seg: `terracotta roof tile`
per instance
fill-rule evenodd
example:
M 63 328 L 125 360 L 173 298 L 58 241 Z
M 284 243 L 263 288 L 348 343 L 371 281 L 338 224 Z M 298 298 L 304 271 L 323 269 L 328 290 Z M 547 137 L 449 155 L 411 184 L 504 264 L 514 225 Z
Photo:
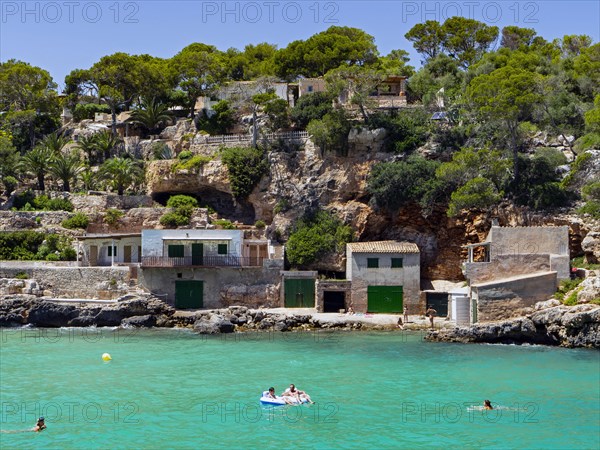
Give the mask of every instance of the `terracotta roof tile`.
M 356 242 L 347 244 L 353 253 L 420 253 L 418 246 L 414 243 L 409 242 L 387 241 L 376 241 L 372 242 Z

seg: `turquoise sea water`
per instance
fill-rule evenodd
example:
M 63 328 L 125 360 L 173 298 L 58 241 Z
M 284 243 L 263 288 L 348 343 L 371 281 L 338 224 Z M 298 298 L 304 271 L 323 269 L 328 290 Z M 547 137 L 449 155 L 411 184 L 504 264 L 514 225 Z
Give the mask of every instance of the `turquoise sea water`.
M 600 352 L 529 346 L 472 345 L 425 343 L 419 333 L 329 333 L 321 332 L 248 334 L 207 337 L 176 330 L 112 330 L 108 329 L 0 330 L 0 398 L 1 406 L 0 429 L 4 431 L 31 428 L 39 415 L 45 415 L 48 429 L 41 433 L 0 433 L 0 448 L 78 449 L 83 448 L 319 448 L 588 448 L 600 448 Z M 291 383 L 308 392 L 317 403 L 303 406 L 261 407 L 258 401 L 260 392 L 273 385 L 280 392 Z M 501 409 L 486 412 L 478 409 L 485 398 Z M 105 352 L 112 354 L 112 361 L 103 363 L 101 356 Z

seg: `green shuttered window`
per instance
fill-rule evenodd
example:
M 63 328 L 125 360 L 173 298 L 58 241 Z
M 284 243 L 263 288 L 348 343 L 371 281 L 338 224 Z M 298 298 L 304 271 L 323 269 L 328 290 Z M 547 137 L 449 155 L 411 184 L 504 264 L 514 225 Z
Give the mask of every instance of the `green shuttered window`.
M 184 245 L 169 245 L 168 248 L 168 257 L 184 257 Z
M 402 268 L 403 266 L 403 258 L 391 258 L 391 268 Z
M 378 268 L 379 266 L 379 258 L 367 258 L 367 268 Z

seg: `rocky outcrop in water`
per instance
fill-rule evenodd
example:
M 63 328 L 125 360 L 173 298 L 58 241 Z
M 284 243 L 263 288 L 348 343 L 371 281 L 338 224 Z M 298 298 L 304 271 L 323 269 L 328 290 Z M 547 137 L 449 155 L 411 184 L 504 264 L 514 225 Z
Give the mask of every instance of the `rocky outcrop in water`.
M 42 327 L 117 326 L 123 325 L 136 326 L 151 326 L 168 323 L 175 310 L 157 298 L 150 296 L 139 296 L 129 295 L 122 297 L 120 302 L 102 305 L 95 303 L 62 303 L 46 301 L 31 295 L 5 296 L 0 302 L 0 327 L 11 327 L 29 325 Z
M 600 349 L 600 306 L 588 304 L 573 306 L 555 306 L 538 310 L 527 316 L 499 322 L 477 324 L 470 327 L 457 327 L 453 329 L 430 331 L 424 338 L 429 341 L 444 342 L 480 343 L 524 344 L 537 344 L 570 347 L 588 347 Z

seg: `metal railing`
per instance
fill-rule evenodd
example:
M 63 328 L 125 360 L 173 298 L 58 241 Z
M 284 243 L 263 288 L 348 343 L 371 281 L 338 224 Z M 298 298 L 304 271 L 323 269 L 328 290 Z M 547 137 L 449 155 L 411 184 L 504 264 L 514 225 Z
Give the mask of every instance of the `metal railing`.
M 141 265 L 146 268 L 151 267 L 261 267 L 265 258 L 259 257 L 243 257 L 231 255 L 220 255 L 218 256 L 210 256 L 196 257 L 188 256 L 180 257 L 148 256 L 142 257 Z
M 204 136 L 204 143 L 208 144 L 229 143 L 248 143 L 252 141 L 252 134 L 234 134 L 230 135 Z M 258 139 L 260 141 L 264 140 L 273 141 L 280 139 L 287 140 L 299 140 L 308 139 L 310 135 L 305 131 L 295 131 L 293 132 L 269 133 L 259 134 Z

